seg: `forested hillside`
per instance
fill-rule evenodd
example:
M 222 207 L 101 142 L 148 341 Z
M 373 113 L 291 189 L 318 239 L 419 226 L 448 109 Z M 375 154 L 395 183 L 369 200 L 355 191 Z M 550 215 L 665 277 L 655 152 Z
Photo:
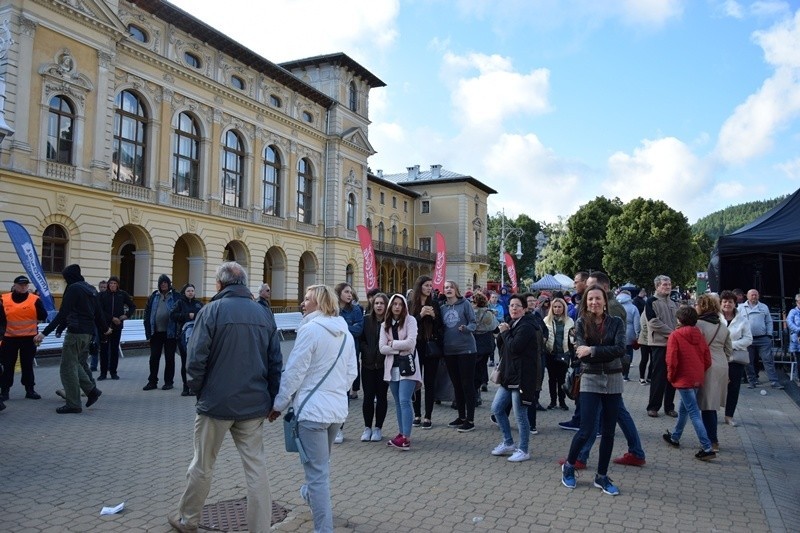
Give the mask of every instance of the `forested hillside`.
M 749 202 L 728 207 L 710 214 L 700 219 L 692 226 L 693 234 L 704 233 L 714 242 L 722 235 L 728 234 L 751 222 L 783 201 L 788 195 L 773 199 Z

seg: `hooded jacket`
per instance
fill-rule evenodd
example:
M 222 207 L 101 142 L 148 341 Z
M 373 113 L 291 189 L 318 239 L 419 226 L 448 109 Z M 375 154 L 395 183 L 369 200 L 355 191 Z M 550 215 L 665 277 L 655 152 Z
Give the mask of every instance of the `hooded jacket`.
M 475 354 L 477 350 L 473 333 L 477 327 L 475 314 L 471 304 L 464 297 L 459 297 L 453 305 L 449 304 L 445 301 L 441 306 L 443 325 L 443 346 L 445 355 L 454 355 Z M 459 331 L 459 326 L 464 326 L 463 331 Z
M 616 301 L 621 304 L 625 311 L 626 333 L 626 345 L 632 345 L 637 340 L 640 334 L 641 328 L 640 312 L 633 303 L 630 294 L 625 291 L 621 291 L 616 297 Z
M 103 316 L 107 325 L 113 329 L 123 330 L 124 320 L 117 326 L 113 326 L 112 318 L 119 318 L 124 315 L 128 317 L 132 316 L 136 309 L 134 302 L 127 293 L 119 288 L 119 278 L 112 276 L 108 280 L 117 282 L 117 290 L 113 292 L 109 290 L 99 293 L 98 298 Z M 127 306 L 127 311 L 124 307 Z
M 357 374 L 357 364 L 354 341 L 349 332 L 347 322 L 340 316 L 326 316 L 320 311 L 314 311 L 304 317 L 298 330 L 293 350 L 289 356 L 281 378 L 280 391 L 274 403 L 273 410 L 280 412 L 285 411 L 291 403 L 296 412 L 311 391 L 321 382 L 319 387 L 308 400 L 302 410 L 297 416 L 297 420 L 333 424 L 342 424 L 348 415 L 348 403 L 347 392 Z M 344 341 L 344 347 L 337 361 L 338 355 Z M 332 368 L 330 374 L 325 378 L 326 373 Z
M 248 289 L 243 285 L 228 285 L 215 295 L 210 303 L 200 310 L 195 319 L 195 326 L 187 348 L 188 358 L 187 366 L 188 386 L 197 393 L 196 412 L 216 419 L 233 420 L 245 420 L 267 416 L 280 385 L 282 360 L 279 335 L 273 315 L 254 302 Z
M 147 340 L 149 340 L 152 335 L 156 330 L 155 324 L 157 308 L 161 297 L 160 288 L 162 282 L 168 283 L 168 289 L 166 295 L 166 302 L 169 313 L 171 314 L 177 303 L 179 296 L 173 289 L 171 280 L 167 275 L 163 274 L 158 277 L 157 289 L 151 294 L 145 307 L 145 310 L 143 323 Z M 172 339 L 177 337 L 177 323 L 170 317 L 167 329 L 167 338 Z
M 670 335 L 667 344 L 666 358 L 667 372 L 667 379 L 674 388 L 679 389 L 698 388 L 702 386 L 704 382 L 706 370 L 711 367 L 711 354 L 703 333 L 696 326 L 681 326 Z
M 100 309 L 96 289 L 85 281 L 81 273 L 80 266 L 72 263 L 61 272 L 67 284 L 63 295 L 62 302 L 58 313 L 41 333 L 46 336 L 61 325 L 65 327 L 69 333 L 80 334 L 95 334 L 95 327 L 101 334 L 105 332 L 107 328 Z
M 416 352 L 417 328 L 416 319 L 408 313 L 402 326 L 398 328 L 398 340 L 394 339 L 391 325 L 387 331 L 385 322 L 381 325 L 379 347 L 381 353 L 385 356 L 384 365 L 384 381 L 391 381 L 391 370 L 393 366 L 395 355 L 412 353 L 415 361 L 415 373 L 411 376 L 400 376 L 400 380 L 422 381 L 419 359 Z M 399 294 L 394 294 L 390 298 L 386 314 L 389 321 L 393 322 L 391 310 L 394 300 L 400 299 L 408 309 L 405 297 Z

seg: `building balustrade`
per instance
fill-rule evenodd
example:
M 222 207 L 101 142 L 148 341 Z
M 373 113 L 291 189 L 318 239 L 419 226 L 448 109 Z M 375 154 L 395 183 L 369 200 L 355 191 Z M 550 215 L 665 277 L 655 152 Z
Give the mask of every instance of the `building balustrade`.
M 76 177 L 76 168 L 75 166 L 58 163 L 51 161 L 47 161 L 46 166 L 46 173 L 47 177 L 65 181 L 75 182 Z

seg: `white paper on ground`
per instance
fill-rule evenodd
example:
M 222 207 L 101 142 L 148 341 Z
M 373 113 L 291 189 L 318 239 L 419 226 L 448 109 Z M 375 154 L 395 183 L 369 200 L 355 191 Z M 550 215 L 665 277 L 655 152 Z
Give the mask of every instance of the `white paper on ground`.
M 118 505 L 114 507 L 110 507 L 104 506 L 101 510 L 100 515 L 106 515 L 115 514 L 120 512 L 124 509 L 125 503 L 123 502 Z

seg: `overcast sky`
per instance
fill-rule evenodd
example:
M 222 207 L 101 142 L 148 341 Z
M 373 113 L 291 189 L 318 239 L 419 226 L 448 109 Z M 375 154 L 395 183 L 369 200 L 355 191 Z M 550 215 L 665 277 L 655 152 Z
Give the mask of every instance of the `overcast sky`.
M 370 93 L 370 140 L 378 152 L 369 162 L 372 169 L 396 174 L 417 163 L 425 170 L 433 164 L 480 179 L 499 192 L 490 198 L 490 214 L 504 208 L 510 217 L 525 212 L 538 221 L 554 221 L 599 195 L 627 200 L 640 196 L 662 200 L 694 221 L 707 213 L 735 204 L 794 192 L 800 185 L 800 11 L 797 1 L 673 0 L 273 0 L 173 0 L 175 4 L 274 62 L 344 51 L 388 84 Z

